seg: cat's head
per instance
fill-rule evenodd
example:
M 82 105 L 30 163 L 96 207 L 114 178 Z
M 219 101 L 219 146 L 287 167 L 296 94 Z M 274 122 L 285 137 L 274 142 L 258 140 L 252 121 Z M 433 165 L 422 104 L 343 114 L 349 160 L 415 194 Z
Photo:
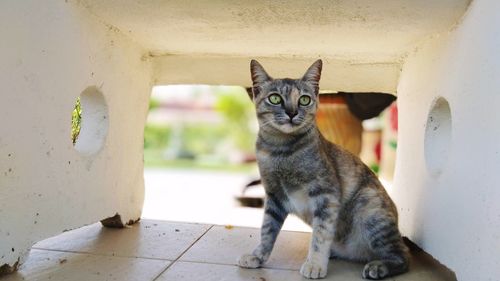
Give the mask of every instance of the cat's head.
M 253 100 L 255 105 L 260 128 L 267 131 L 275 131 L 287 134 L 297 134 L 305 131 L 315 124 L 315 117 L 319 99 L 318 95 L 322 66 L 322 61 L 318 60 L 312 64 L 302 77 L 298 79 L 273 79 L 256 60 L 252 60 L 250 65 L 253 84 L 252 90 L 253 94 Z

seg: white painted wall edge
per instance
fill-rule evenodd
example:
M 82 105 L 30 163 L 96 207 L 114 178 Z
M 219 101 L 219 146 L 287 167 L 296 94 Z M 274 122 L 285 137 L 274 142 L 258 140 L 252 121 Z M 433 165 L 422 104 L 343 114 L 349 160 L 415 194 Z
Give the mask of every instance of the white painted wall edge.
M 317 59 L 322 57 L 300 58 L 270 58 L 201 56 L 171 55 L 156 57 L 151 57 L 154 71 L 154 81 L 155 85 L 186 84 L 238 85 L 247 87 L 251 85 L 249 65 L 251 59 L 256 59 L 261 62 L 271 76 L 278 78 L 298 78 L 302 76 L 305 69 Z M 344 60 L 328 58 L 322 58 L 324 63 L 322 72 L 321 85 L 322 90 L 353 92 L 383 92 L 395 94 L 400 72 L 400 63 L 355 63 Z

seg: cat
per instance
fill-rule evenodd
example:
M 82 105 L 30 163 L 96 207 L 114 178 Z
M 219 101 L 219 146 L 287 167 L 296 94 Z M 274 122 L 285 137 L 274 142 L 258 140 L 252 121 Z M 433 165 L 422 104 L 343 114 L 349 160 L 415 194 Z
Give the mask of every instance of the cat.
M 323 278 L 327 275 L 327 268 L 330 257 L 335 257 L 362 262 L 367 262 L 361 274 L 364 279 L 381 279 L 408 271 L 409 265 L 409 252 L 398 229 L 397 209 L 374 173 L 357 157 L 336 145 L 327 141 L 320 133 L 315 122 L 315 116 L 318 105 L 319 84 L 323 61 L 318 60 L 310 66 L 301 79 L 273 79 L 256 60 L 252 60 L 250 66 L 251 70 L 253 99 L 259 124 L 259 130 L 256 146 L 257 162 L 266 194 L 265 204 L 260 243 L 252 253 L 243 255 L 238 259 L 238 266 L 246 268 L 259 268 L 268 260 L 276 239 L 288 214 L 295 214 L 312 227 L 312 237 L 306 260 L 301 267 L 300 272 L 304 277 L 312 279 Z

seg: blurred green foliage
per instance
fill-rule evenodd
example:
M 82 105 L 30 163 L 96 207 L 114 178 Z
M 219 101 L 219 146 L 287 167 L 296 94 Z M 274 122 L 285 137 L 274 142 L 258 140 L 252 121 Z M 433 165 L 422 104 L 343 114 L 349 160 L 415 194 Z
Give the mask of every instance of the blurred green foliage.
M 375 163 L 373 163 L 369 165 L 369 167 L 374 173 L 378 175 L 380 168 L 379 164 Z
M 168 125 L 146 124 L 145 128 L 144 137 L 144 149 L 157 148 L 163 148 L 167 146 L 170 138 L 171 130 Z
M 222 142 L 227 135 L 227 132 L 224 126 L 196 124 L 188 125 L 183 128 L 181 137 L 183 141 L 182 149 L 186 152 L 193 155 L 203 155 L 212 154 L 216 153 L 216 149 L 218 145 Z
M 254 150 L 255 137 L 250 127 L 250 120 L 255 117 L 254 108 L 253 104 L 248 97 L 244 89 L 241 89 L 242 91 L 235 92 L 230 90 L 222 91 L 217 93 L 217 101 L 215 105 L 216 110 L 220 112 L 225 117 L 227 134 L 232 138 L 238 148 L 246 152 L 250 152 Z
M 152 98 L 150 98 L 149 105 L 149 110 L 152 110 L 158 108 L 160 106 L 160 102 L 156 99 Z
M 235 165 L 234 163 L 209 162 L 201 161 L 195 161 L 192 159 L 164 159 L 163 154 L 164 150 L 158 149 L 148 149 L 144 151 L 145 167 L 159 167 L 163 168 L 176 169 L 199 169 L 208 170 L 238 172 L 247 172 L 255 170 L 255 163 L 248 163 Z
M 181 122 L 177 124 L 146 124 L 144 135 L 144 160 L 146 166 L 179 167 L 189 167 L 209 169 L 235 167 L 229 170 L 249 169 L 245 166 L 254 167 L 251 165 L 240 165 L 239 168 L 227 162 L 227 155 L 220 155 L 230 151 L 226 147 L 230 142 L 232 149 L 240 150 L 244 154 L 254 153 L 255 133 L 251 126 L 252 121 L 256 122 L 254 108 L 244 89 L 239 87 L 213 87 L 213 94 L 217 97 L 213 109 L 222 116 L 223 121 L 217 123 L 201 121 L 194 123 Z M 156 110 L 160 107 L 160 102 L 151 97 L 149 106 L 151 111 Z

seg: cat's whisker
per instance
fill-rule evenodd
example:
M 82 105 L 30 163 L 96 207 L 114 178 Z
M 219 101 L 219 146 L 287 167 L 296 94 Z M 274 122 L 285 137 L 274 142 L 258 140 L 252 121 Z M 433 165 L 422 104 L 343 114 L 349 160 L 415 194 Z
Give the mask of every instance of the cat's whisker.
M 264 126 L 272 125 L 273 121 L 271 120 L 267 120 L 269 121 L 265 121 L 259 125 L 262 127 L 266 127 Z

